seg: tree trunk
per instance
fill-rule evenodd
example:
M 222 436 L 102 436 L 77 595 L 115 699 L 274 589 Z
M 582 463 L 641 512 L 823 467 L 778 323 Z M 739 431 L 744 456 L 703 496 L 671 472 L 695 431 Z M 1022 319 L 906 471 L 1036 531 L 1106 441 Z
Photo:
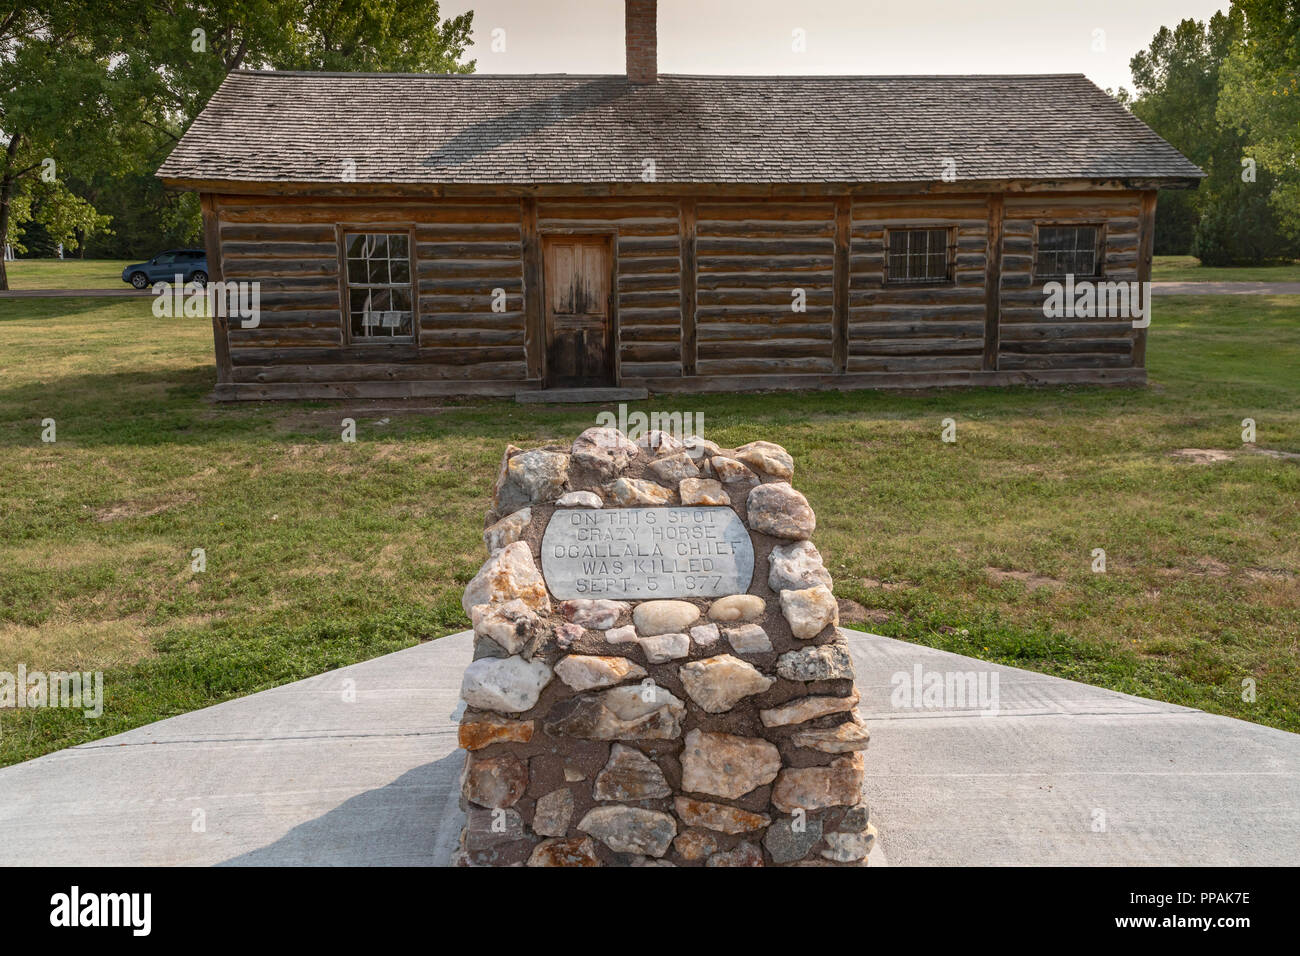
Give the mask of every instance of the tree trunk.
M 0 190 L 0 243 L 7 243 L 7 235 L 10 212 L 10 202 L 12 183 L 8 175 L 5 175 Z M 7 263 L 4 257 L 4 251 L 0 248 L 0 291 L 9 291 L 7 272 Z
M 7 243 L 11 206 L 11 201 L 14 185 L 13 166 L 20 138 L 16 133 L 12 135 L 5 154 L 3 177 L 0 181 L 0 243 Z M 3 256 L 3 250 L 0 250 L 0 291 L 9 291 L 6 263 Z

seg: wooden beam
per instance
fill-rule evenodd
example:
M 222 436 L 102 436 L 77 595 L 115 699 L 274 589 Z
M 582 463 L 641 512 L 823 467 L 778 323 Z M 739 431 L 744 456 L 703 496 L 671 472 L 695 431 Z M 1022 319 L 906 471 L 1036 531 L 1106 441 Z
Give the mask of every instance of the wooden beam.
M 1139 283 L 1145 283 L 1150 281 L 1152 271 L 1157 193 L 1154 189 L 1142 194 L 1139 224 L 1139 249 L 1137 265 L 1137 275 Z M 1134 329 L 1132 360 L 1134 368 L 1145 368 L 1145 357 L 1148 329 Z M 1144 307 L 1151 304 L 1143 301 Z M 1146 286 L 1139 285 L 1140 290 Z
M 220 218 L 215 196 L 206 192 L 200 196 L 203 231 L 207 259 L 209 282 L 219 282 L 223 280 L 220 232 Z M 218 385 L 233 382 L 233 369 L 230 351 L 228 317 L 216 313 L 224 310 L 214 310 L 213 322 L 214 351 Z
M 697 298 L 697 269 L 696 254 L 697 232 L 696 202 L 688 199 L 680 203 L 681 301 L 681 364 L 683 376 L 696 375 L 697 345 L 698 340 L 696 322 Z
M 528 380 L 541 380 L 545 373 L 544 364 L 545 336 L 542 291 L 542 276 L 540 242 L 538 231 L 537 201 L 533 198 L 521 199 L 522 223 L 522 240 L 524 279 L 525 345 Z
M 852 217 L 852 200 L 848 195 L 836 198 L 835 211 L 835 246 L 833 264 L 832 346 L 832 366 L 835 373 L 846 372 L 848 349 L 851 223 Z
M 1173 188 L 1196 188 L 1201 180 L 1191 177 L 1081 178 L 965 180 L 951 183 L 939 181 L 898 182 L 740 183 L 672 183 L 611 182 L 572 184 L 500 183 L 482 184 L 406 183 L 275 182 L 174 177 L 160 177 L 167 188 L 236 195 L 308 195 L 340 198 L 389 196 L 468 199 L 539 197 L 612 197 L 693 196 L 705 200 L 736 196 L 769 197 L 792 196 L 831 198 L 838 196 L 941 195 L 996 192 L 1017 193 L 1054 192 L 1084 192 Z
M 1000 311 L 1004 202 L 1004 196 L 998 195 L 989 196 L 985 278 L 985 327 L 983 361 L 984 371 L 996 371 L 998 367 L 1000 340 Z

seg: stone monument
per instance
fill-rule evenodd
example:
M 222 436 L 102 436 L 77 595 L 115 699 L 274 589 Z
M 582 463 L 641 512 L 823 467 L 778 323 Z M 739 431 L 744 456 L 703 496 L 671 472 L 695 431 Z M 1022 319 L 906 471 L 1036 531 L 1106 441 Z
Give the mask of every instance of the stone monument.
M 474 625 L 474 659 L 464 674 L 459 742 L 467 752 L 462 788 L 467 819 L 457 857 L 461 865 L 593 866 L 681 866 L 864 865 L 875 835 L 861 791 L 867 730 L 858 718 L 850 652 L 837 631 L 838 614 L 831 578 L 814 543 L 815 513 L 793 485 L 794 460 L 781 446 L 759 440 L 731 450 L 693 436 L 683 441 L 653 430 L 635 442 L 614 428 L 590 428 L 569 447 L 505 450 L 483 539 L 491 556 L 467 587 L 462 602 Z

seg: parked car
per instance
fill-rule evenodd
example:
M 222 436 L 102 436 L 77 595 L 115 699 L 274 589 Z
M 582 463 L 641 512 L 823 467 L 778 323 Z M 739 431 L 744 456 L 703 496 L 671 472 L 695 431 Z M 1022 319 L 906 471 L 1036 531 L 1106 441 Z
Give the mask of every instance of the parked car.
M 127 266 L 121 273 L 122 280 L 129 283 L 137 289 L 144 289 L 155 282 L 172 282 L 177 274 L 184 276 L 185 283 L 194 282 L 204 286 L 208 278 L 206 251 L 202 249 L 180 249 L 163 252 L 147 262 Z

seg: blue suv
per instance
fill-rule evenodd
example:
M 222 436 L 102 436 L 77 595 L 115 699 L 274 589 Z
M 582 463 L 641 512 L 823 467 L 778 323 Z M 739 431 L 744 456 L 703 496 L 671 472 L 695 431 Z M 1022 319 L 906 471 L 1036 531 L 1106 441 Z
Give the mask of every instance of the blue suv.
M 204 286 L 208 278 L 206 251 L 202 249 L 180 249 L 163 252 L 147 262 L 128 266 L 122 271 L 121 278 L 137 289 L 144 289 L 156 282 L 172 282 L 177 274 L 183 275 L 185 283 L 194 282 Z

